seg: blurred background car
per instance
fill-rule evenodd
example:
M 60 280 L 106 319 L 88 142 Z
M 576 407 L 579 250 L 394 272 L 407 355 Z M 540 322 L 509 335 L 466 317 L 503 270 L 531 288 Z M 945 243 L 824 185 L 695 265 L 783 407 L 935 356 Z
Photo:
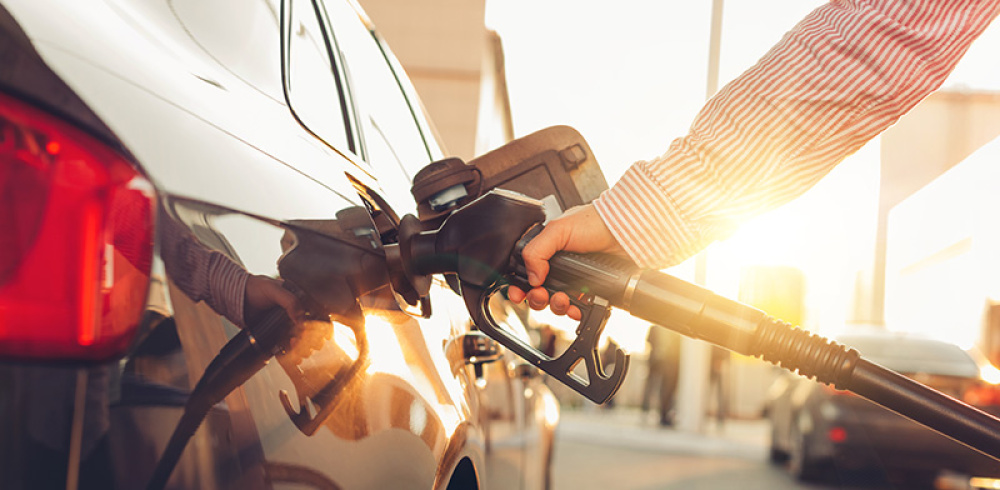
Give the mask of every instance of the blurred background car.
M 167 488 L 512 488 L 547 488 L 558 405 L 547 388 L 471 325 L 463 301 L 441 281 L 431 285 L 430 299 L 416 315 L 405 314 L 376 267 L 363 269 L 396 234 L 399 217 L 417 210 L 409 191 L 412 175 L 444 154 L 406 76 L 359 6 L 345 0 L 178 0 L 169 2 L 0 0 L 0 351 L 0 486 L 12 489 L 144 489 L 201 379 L 225 343 L 279 310 L 280 283 L 293 284 L 303 308 L 311 313 L 273 360 L 211 405 L 170 472 Z
M 771 425 L 769 455 L 772 462 L 787 463 L 789 471 L 801 480 L 821 479 L 843 470 L 873 469 L 893 477 L 905 477 L 908 481 L 930 483 L 938 473 L 946 470 L 975 476 L 1000 477 L 996 462 L 969 448 L 863 398 L 794 374 L 786 374 L 779 377 L 769 389 L 765 412 Z M 995 415 L 1000 412 L 1000 392 L 993 374 L 994 368 L 956 345 L 936 340 L 872 329 L 872 331 L 838 336 L 835 341 L 855 348 L 870 360 Z

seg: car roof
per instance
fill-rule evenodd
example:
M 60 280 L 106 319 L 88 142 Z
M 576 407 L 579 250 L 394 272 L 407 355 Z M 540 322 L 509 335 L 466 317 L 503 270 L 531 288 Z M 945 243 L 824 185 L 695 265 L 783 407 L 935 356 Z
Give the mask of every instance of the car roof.
M 907 374 L 917 373 L 963 377 L 979 377 L 979 366 L 970 354 L 955 344 L 931 338 L 885 331 L 881 332 L 853 333 L 840 335 L 836 338 L 837 342 L 856 348 L 867 359 L 893 370 Z

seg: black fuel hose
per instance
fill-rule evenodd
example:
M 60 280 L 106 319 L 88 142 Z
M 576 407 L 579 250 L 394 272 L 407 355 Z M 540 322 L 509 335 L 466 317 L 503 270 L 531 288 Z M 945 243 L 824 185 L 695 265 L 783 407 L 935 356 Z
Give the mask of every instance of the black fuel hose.
M 863 358 L 858 351 L 769 316 L 756 308 L 720 296 L 708 290 L 664 273 L 653 271 L 636 271 L 634 265 L 617 257 L 559 252 L 549 262 L 550 270 L 545 286 L 550 289 L 604 297 L 612 306 L 628 311 L 634 316 L 694 338 L 701 339 L 744 355 L 753 356 L 843 390 L 849 390 L 995 459 L 1000 460 L 1000 419 Z M 520 262 L 520 251 L 539 230 L 531 230 L 515 247 L 515 262 Z
M 292 330 L 293 322 L 282 307 L 273 307 L 262 314 L 259 319 L 235 335 L 220 351 L 210 363 L 188 398 L 184 411 L 167 444 L 147 485 L 147 490 L 159 490 L 165 487 L 188 442 L 195 433 L 213 406 L 220 402 L 234 390 L 263 368 L 279 349 Z

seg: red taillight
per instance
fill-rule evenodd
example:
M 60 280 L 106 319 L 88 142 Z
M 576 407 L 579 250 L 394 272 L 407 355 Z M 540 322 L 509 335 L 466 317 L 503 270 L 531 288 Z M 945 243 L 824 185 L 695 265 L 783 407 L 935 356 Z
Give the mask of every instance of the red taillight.
M 76 128 L 14 99 L 0 95 L 0 359 L 106 360 L 122 354 L 130 343 L 146 301 L 153 244 L 155 199 L 152 187 L 125 158 Z
M 847 432 L 844 428 L 840 427 L 833 427 L 829 429 L 827 436 L 829 440 L 834 443 L 844 443 L 847 439 Z

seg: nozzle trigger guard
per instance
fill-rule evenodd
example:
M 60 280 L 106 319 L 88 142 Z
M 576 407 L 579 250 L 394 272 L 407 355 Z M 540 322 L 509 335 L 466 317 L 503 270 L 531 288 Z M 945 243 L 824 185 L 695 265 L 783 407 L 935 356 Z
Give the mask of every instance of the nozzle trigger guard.
M 482 331 L 530 363 L 595 403 L 602 404 L 609 400 L 621 386 L 628 368 L 629 357 L 621 348 L 615 351 L 614 371 L 606 374 L 599 355 L 598 343 L 610 313 L 610 305 L 603 298 L 595 297 L 589 304 L 571 298 L 572 303 L 581 310 L 582 319 L 576 331 L 577 337 L 560 356 L 553 358 L 544 354 L 497 324 L 488 307 L 490 297 L 505 286 L 499 283 L 485 289 L 463 282 L 462 291 L 469 311 L 476 326 Z M 587 373 L 587 380 L 572 372 L 580 362 L 584 363 Z

